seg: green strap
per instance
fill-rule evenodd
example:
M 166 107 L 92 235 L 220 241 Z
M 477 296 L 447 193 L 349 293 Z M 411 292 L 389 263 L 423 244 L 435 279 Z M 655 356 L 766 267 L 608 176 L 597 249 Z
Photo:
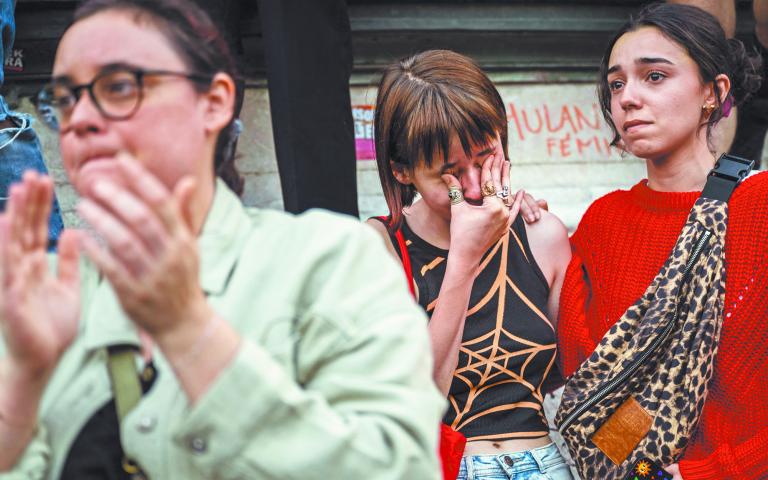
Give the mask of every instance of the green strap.
M 123 419 L 139 402 L 142 396 L 142 392 L 135 363 L 135 348 L 128 346 L 121 345 L 107 348 L 108 356 L 107 365 L 114 396 L 119 429 L 121 427 Z M 131 479 L 144 480 L 148 478 L 136 462 L 124 455 L 122 465 L 124 472 L 128 473 Z
M 108 368 L 114 396 L 118 418 L 118 422 L 121 423 L 125 417 L 140 401 L 142 394 L 134 358 L 135 350 L 131 348 L 118 347 L 108 349 Z

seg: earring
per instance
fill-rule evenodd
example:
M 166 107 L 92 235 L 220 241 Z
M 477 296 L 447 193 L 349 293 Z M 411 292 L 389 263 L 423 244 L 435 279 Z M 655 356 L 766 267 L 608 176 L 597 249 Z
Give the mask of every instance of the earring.
M 714 104 L 706 104 L 702 106 L 702 109 L 707 113 L 705 114 L 710 115 L 713 111 L 716 108 Z

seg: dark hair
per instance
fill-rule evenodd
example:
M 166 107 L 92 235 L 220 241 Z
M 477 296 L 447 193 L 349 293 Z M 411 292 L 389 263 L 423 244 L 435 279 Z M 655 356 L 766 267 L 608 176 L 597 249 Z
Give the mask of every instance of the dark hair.
M 385 69 L 379 85 L 375 109 L 374 130 L 376 155 L 380 179 L 390 214 L 390 227 L 395 230 L 400 228 L 402 221 L 402 208 L 412 204 L 416 191 L 414 186 L 401 184 L 393 175 L 391 161 L 396 167 L 412 169 L 421 161 L 430 167 L 435 158 L 444 159 L 448 154 L 452 137 L 456 135 L 467 155 L 471 154 L 471 146 L 487 144 L 498 132 L 507 158 L 507 123 L 505 107 L 500 95 L 488 77 L 473 60 L 456 52 L 445 50 L 429 50 L 397 61 Z
M 720 99 L 720 91 L 714 79 L 718 74 L 724 74 L 731 80 L 731 89 L 728 98 L 734 106 L 742 104 L 761 86 L 761 60 L 757 55 L 749 54 L 742 43 L 736 39 L 727 39 L 721 26 L 715 17 L 699 8 L 681 4 L 655 3 L 646 6 L 621 27 L 609 43 L 600 64 L 598 86 L 598 95 L 603 115 L 614 135 L 611 145 L 616 145 L 621 138 L 611 118 L 611 94 L 607 79 L 608 62 L 615 43 L 626 33 L 645 27 L 655 27 L 667 38 L 684 48 L 691 59 L 698 65 L 701 78 L 704 84 L 712 82 L 716 96 L 716 106 L 706 122 L 706 135 L 709 142 L 712 127 L 724 116 L 724 105 Z
M 215 150 L 214 165 L 215 173 L 238 195 L 242 194 L 244 182 L 235 165 L 235 154 L 237 139 L 240 132 L 240 122 L 237 118 L 243 103 L 243 84 L 239 79 L 235 60 L 226 41 L 207 13 L 190 0 L 87 0 L 75 10 L 73 24 L 85 18 L 106 10 L 121 10 L 135 14 L 136 21 L 145 21 L 154 24 L 167 39 L 192 72 L 212 76 L 217 73 L 222 72 L 231 76 L 235 82 L 236 88 L 235 108 L 232 119 L 218 135 Z M 210 86 L 198 84 L 201 89 Z

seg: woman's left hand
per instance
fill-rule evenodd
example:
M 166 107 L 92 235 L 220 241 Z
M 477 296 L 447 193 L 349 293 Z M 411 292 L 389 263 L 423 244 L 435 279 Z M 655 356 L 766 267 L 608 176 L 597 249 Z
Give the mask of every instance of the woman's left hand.
M 118 155 L 118 165 L 124 181 L 120 183 L 99 179 L 78 206 L 79 212 L 106 244 L 106 249 L 94 238 L 88 235 L 83 242 L 84 250 L 111 283 L 124 310 L 131 319 L 157 341 L 185 325 L 204 324 L 211 314 L 199 282 L 199 257 L 192 217 L 192 197 L 196 182 L 190 177 L 181 178 L 171 191 L 127 153 Z
M 667 472 L 673 475 L 673 480 L 683 480 L 683 478 L 681 474 L 679 469 L 679 465 L 676 463 L 668 466 L 664 468 Z

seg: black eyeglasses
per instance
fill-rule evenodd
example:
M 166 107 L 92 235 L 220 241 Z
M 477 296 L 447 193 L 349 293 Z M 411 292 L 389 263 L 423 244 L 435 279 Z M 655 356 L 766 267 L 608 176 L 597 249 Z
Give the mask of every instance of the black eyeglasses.
M 52 81 L 38 93 L 36 106 L 39 114 L 47 125 L 55 129 L 66 127 L 73 111 L 83 92 L 87 91 L 95 106 L 104 117 L 113 120 L 125 120 L 134 115 L 139 108 L 143 98 L 145 77 L 154 76 L 172 76 L 181 77 L 199 83 L 209 83 L 212 77 L 200 74 L 160 70 L 146 70 L 135 68 L 122 67 L 102 71 L 89 84 L 73 85 L 64 79 Z

